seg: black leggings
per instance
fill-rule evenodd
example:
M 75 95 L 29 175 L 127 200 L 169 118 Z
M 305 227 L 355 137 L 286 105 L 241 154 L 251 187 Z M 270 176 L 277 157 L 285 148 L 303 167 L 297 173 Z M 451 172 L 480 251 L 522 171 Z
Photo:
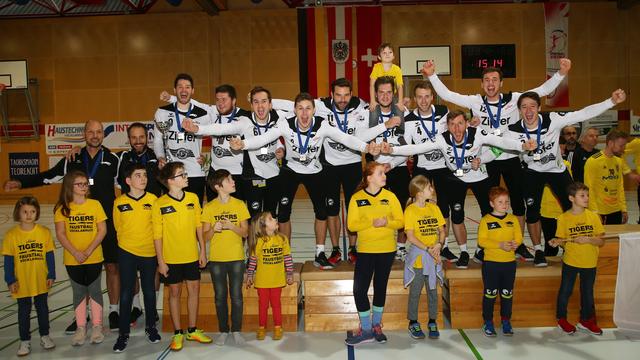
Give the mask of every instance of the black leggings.
M 571 208 L 571 204 L 568 198 L 568 187 L 573 181 L 567 169 L 563 173 L 538 172 L 527 168 L 523 181 L 524 185 L 524 195 L 527 208 L 526 215 L 526 222 L 530 224 L 540 221 L 540 209 L 543 190 L 545 185 L 548 184 L 551 190 L 560 202 L 564 212 Z
M 325 181 L 326 197 L 326 206 L 328 216 L 338 216 L 340 212 L 340 188 L 342 187 L 344 194 L 345 204 L 349 204 L 351 197 L 362 178 L 362 165 L 360 161 L 356 163 L 336 166 L 328 164 L 323 164 L 323 177 Z
M 449 202 L 450 192 L 449 185 L 447 178 L 451 172 L 448 168 L 445 168 L 429 170 L 419 167 L 415 167 L 413 171 L 413 176 L 423 175 L 432 181 L 436 192 L 437 200 L 437 204 L 444 218 L 448 218 L 450 213 L 449 208 Z
M 380 307 L 384 307 L 386 298 L 387 286 L 391 269 L 395 256 L 395 252 L 387 253 L 359 253 L 354 272 L 354 279 L 353 292 L 357 310 L 358 312 L 362 312 L 370 310 L 370 305 L 367 293 L 372 279 L 374 284 L 373 306 Z
M 483 320 L 488 321 L 493 320 L 494 305 L 497 297 L 501 296 L 500 305 L 500 312 L 502 318 L 510 319 L 512 314 L 513 289 L 516 275 L 516 262 L 502 262 L 484 261 L 482 265 L 482 275 L 484 286 L 484 292 L 482 304 Z
M 500 176 L 502 175 L 509 192 L 510 200 L 510 204 L 513 210 L 513 214 L 517 216 L 525 216 L 525 210 L 523 192 L 523 184 L 522 179 L 524 172 L 519 157 L 509 159 L 503 160 L 496 160 L 489 162 L 486 166 L 491 186 L 500 186 Z
M 290 219 L 293 201 L 299 185 L 301 183 L 305 186 L 313 205 L 316 220 L 327 220 L 327 213 L 325 199 L 325 192 L 324 188 L 325 184 L 322 172 L 314 174 L 299 174 L 286 167 L 282 167 L 280 174 L 282 191 L 278 211 L 278 222 L 283 223 L 288 222 Z
M 449 174 L 447 178 L 449 197 L 451 212 L 451 220 L 453 224 L 461 224 L 464 222 L 465 214 L 464 209 L 467 190 L 471 188 L 477 201 L 481 211 L 481 217 L 491 212 L 492 210 L 489 203 L 488 193 L 491 186 L 488 178 L 477 182 L 467 183 L 461 180 L 452 174 Z

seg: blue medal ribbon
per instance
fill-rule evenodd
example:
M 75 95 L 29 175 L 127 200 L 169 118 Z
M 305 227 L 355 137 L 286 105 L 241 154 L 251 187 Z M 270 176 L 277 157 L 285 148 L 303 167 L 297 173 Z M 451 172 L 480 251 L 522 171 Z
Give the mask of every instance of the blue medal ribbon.
M 458 170 L 462 169 L 464 162 L 464 157 L 468 138 L 468 134 L 465 130 L 464 139 L 462 145 L 461 157 L 458 157 L 457 146 L 454 138 L 452 134 L 450 136 L 451 142 L 453 149 L 454 157 L 456 164 L 457 171 Z
M 175 103 L 174 106 L 174 110 L 176 118 L 176 124 L 179 131 L 180 132 L 184 132 L 183 128 L 182 128 L 180 119 L 179 118 L 179 111 L 177 105 L 177 103 Z M 194 107 L 192 104 L 189 104 L 189 108 L 185 116 L 185 118 L 190 118 L 190 115 Z
M 335 120 L 338 127 L 342 132 L 347 133 L 348 127 L 348 119 L 347 121 L 348 114 L 347 109 L 345 109 L 344 114 L 344 120 L 341 124 L 337 110 L 335 104 L 336 103 L 332 103 L 332 110 L 334 117 Z
M 310 126 L 306 133 L 306 140 L 303 146 L 301 135 L 299 124 L 296 118 L 296 127 L 297 135 L 299 143 L 299 150 L 300 155 L 304 155 L 307 151 L 310 138 L 310 134 L 312 129 L 314 125 L 314 121 L 312 121 Z
M 88 152 L 85 148 L 84 157 L 83 161 L 84 160 L 87 176 L 88 175 L 89 179 L 91 179 L 95 178 L 95 176 L 100 165 L 103 159 L 103 151 L 102 149 L 99 151 L 98 158 L 94 163 L 91 169 L 89 169 L 89 159 Z
M 417 110 L 417 114 L 423 129 L 426 133 L 429 138 L 429 139 L 433 141 L 437 132 L 435 126 L 435 108 L 432 104 L 431 108 L 432 114 L 431 113 L 432 130 L 430 133 L 423 121 L 427 119 L 423 119 L 421 115 L 419 110 Z
M 233 112 L 231 114 L 227 119 L 227 123 L 230 123 L 234 121 L 236 116 L 237 108 L 234 108 Z M 215 122 L 215 123 L 220 124 L 221 124 L 222 120 L 222 115 L 220 114 L 218 114 L 218 116 Z
M 540 145 L 541 131 L 541 126 L 542 122 L 540 119 L 540 115 L 538 115 L 538 125 L 536 133 L 536 141 L 539 149 Z M 531 138 L 529 129 L 526 126 L 524 122 L 524 120 L 522 120 L 522 126 L 525 131 L 525 134 L 528 140 L 532 139 Z
M 502 107 L 502 95 L 499 96 L 497 116 L 495 117 L 494 117 L 489 104 L 487 101 L 486 97 L 483 98 L 483 101 L 487 110 L 490 122 L 490 127 L 493 128 L 498 129 L 500 126 L 500 119 Z

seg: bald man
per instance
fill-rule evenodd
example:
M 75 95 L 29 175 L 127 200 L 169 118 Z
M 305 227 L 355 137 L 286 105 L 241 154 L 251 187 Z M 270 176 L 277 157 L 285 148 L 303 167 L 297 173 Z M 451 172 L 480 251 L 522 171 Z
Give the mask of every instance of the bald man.
M 104 137 L 103 126 L 99 121 L 92 120 L 85 122 L 84 135 L 86 145 L 73 160 L 61 159 L 53 168 L 35 175 L 25 177 L 20 180 L 12 179 L 5 182 L 4 191 L 12 191 L 24 188 L 30 188 L 60 182 L 68 171 L 75 170 L 80 170 L 86 173 L 89 179 L 91 197 L 101 203 L 106 214 L 111 215 L 115 198 L 114 184 L 117 178 L 118 166 L 118 158 L 108 149 L 102 145 Z M 118 329 L 119 276 L 117 264 L 118 250 L 116 234 L 111 217 L 107 218 L 107 233 L 102 243 L 107 288 L 110 303 L 109 312 L 109 323 L 111 329 Z M 76 330 L 68 328 L 68 333 Z

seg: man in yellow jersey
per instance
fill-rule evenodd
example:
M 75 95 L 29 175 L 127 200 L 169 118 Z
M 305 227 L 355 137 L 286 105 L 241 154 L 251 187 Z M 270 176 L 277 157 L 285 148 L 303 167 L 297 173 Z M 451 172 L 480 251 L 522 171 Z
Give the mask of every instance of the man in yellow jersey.
M 121 290 L 120 300 L 119 336 L 113 347 L 114 352 L 121 352 L 125 350 L 129 339 L 132 305 L 137 273 L 140 271 L 141 277 L 141 287 L 144 295 L 146 324 L 145 331 L 149 343 L 158 343 L 161 339 L 156 328 L 155 316 L 156 312 L 155 276 L 157 269 L 157 262 L 154 243 L 152 220 L 152 208 L 157 198 L 154 194 L 145 191 L 148 182 L 146 165 L 140 163 L 129 165 L 124 171 L 123 178 L 130 192 L 121 195 L 114 201 L 113 218 L 118 240 Z
M 197 194 L 183 191 L 188 185 L 188 175 L 182 162 L 172 162 L 166 164 L 160 171 L 159 178 L 162 184 L 169 189 L 168 193 L 162 196 L 155 202 L 152 216 L 153 222 L 153 232 L 156 254 L 158 261 L 158 272 L 162 275 L 162 279 L 169 288 L 170 294 L 169 300 L 171 317 L 174 327 L 174 334 L 170 346 L 171 350 L 177 351 L 182 349 L 185 336 L 187 340 L 203 343 L 209 343 L 213 341 L 200 330 L 196 328 L 199 294 L 200 269 L 206 265 L 206 255 L 205 244 L 202 232 L 200 203 Z M 183 282 L 185 281 L 188 293 L 187 304 L 189 326 L 186 336 L 181 327 L 181 311 L 180 300 Z
M 623 224 L 627 222 L 628 218 L 624 188 L 624 183 L 623 179 L 625 175 L 631 172 L 624 160 L 620 158 L 624 153 L 625 146 L 628 138 L 628 134 L 616 128 L 610 130 L 606 137 L 606 145 L 604 149 L 589 158 L 585 165 L 584 183 L 591 191 L 591 195 L 589 198 L 589 209 L 600 215 L 603 224 Z

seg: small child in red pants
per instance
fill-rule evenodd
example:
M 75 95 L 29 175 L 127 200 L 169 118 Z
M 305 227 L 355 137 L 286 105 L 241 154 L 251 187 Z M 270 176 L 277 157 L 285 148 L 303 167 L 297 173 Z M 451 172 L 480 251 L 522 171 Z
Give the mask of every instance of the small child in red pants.
M 257 331 L 257 340 L 264 340 L 266 335 L 267 314 L 269 305 L 271 305 L 274 323 L 274 329 L 273 340 L 281 340 L 283 335 L 281 309 L 281 296 L 282 288 L 293 283 L 293 263 L 288 238 L 278 231 L 278 223 L 269 212 L 263 212 L 256 215 L 252 221 L 249 239 L 249 266 L 247 272 L 247 287 L 252 285 L 257 289 L 259 300 L 259 327 Z

